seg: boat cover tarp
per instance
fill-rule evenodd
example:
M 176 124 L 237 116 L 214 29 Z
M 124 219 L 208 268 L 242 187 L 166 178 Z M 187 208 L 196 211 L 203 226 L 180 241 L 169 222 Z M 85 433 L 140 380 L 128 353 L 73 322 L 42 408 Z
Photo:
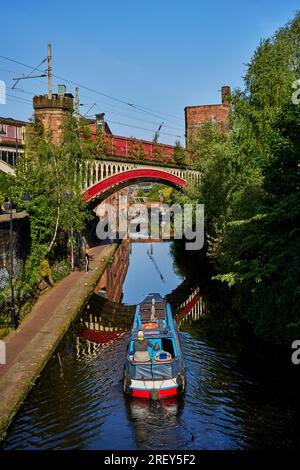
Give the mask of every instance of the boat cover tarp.
M 178 375 L 182 367 L 181 361 L 177 361 L 170 363 L 164 363 L 156 364 L 146 363 L 135 365 L 129 363 L 128 368 L 129 376 L 134 379 L 159 379 L 175 377 Z

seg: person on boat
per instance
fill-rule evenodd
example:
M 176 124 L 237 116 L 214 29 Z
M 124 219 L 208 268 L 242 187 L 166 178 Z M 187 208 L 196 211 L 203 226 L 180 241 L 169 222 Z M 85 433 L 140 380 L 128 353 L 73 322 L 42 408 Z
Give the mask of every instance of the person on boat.
M 148 351 L 149 346 L 150 347 L 156 351 L 160 348 L 157 342 L 154 346 L 145 339 L 143 331 L 139 331 L 137 337 L 137 338 L 134 342 L 134 360 L 138 362 L 143 362 L 150 361 L 150 355 Z

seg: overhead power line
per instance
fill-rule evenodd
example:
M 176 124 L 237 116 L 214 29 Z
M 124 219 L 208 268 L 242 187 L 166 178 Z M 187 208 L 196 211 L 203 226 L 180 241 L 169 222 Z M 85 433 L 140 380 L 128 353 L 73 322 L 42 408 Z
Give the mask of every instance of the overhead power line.
M 7 101 L 12 102 L 19 103 L 17 104 L 22 104 L 28 106 L 32 106 L 32 104 L 26 101 L 22 101 L 22 100 L 18 98 L 13 98 L 9 97 L 8 96 Z
M 12 85 L 12 89 L 14 89 L 19 81 L 21 80 L 35 78 L 44 77 L 47 75 L 45 74 L 32 76 L 33 72 L 38 71 L 40 66 L 48 59 L 43 59 L 43 60 L 38 66 L 34 67 L 28 75 L 20 77 L 14 78 L 13 79 L 15 82 L 13 86 Z
M 28 103 L 32 104 L 32 101 L 26 98 L 21 97 L 19 96 L 15 96 L 10 94 L 6 94 L 6 96 L 12 98 L 28 102 Z
M 167 116 L 180 120 L 181 118 L 170 114 L 159 111 L 153 110 L 151 108 L 147 108 L 127 101 L 119 98 L 115 96 L 107 94 L 98 90 L 88 87 L 77 82 L 60 76 L 53 73 L 53 77 L 66 82 L 72 84 L 81 88 L 100 95 L 110 99 L 116 102 L 118 102 L 128 106 L 139 111 L 158 117 Z M 0 54 L 0 58 L 17 64 L 32 70 L 37 70 L 41 72 L 45 71 L 37 68 L 8 57 L 1 55 Z
M 109 120 L 106 121 L 109 123 L 111 123 L 128 127 L 130 127 L 142 130 L 152 132 L 153 134 L 153 129 L 149 129 L 138 126 L 128 124 L 120 122 Z M 184 138 L 180 135 L 177 135 L 169 133 L 164 132 L 160 132 L 160 134 L 162 134 L 179 138 Z
M 100 108 L 104 112 L 110 114 L 115 114 L 126 118 L 134 121 L 138 121 L 148 123 L 156 126 L 160 123 L 137 117 L 128 115 L 129 114 L 124 114 L 117 111 L 111 111 L 107 109 L 106 108 L 106 104 L 105 107 L 99 105 L 99 103 L 87 103 L 85 104 L 81 104 L 81 106 L 90 106 L 89 110 L 83 116 L 87 116 L 92 108 L 96 106 Z M 34 97 L 35 93 L 23 90 L 19 88 L 15 88 L 11 91 L 23 93 Z M 167 129 L 171 129 L 176 130 L 183 132 L 184 132 L 184 129 L 166 124 L 164 127 Z M 135 127 L 134 125 L 128 124 L 128 127 Z M 177 137 L 177 135 L 173 134 L 169 135 Z M 155 132 L 154 128 L 151 132 Z

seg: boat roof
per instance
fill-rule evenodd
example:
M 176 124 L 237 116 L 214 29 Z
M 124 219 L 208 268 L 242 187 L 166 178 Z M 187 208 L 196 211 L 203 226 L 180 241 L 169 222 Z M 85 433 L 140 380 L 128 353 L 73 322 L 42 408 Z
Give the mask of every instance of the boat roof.
M 149 293 L 138 306 L 137 304 L 132 333 L 132 339 L 136 339 L 138 331 L 143 330 L 145 338 L 149 339 L 154 338 L 170 337 L 174 335 L 174 327 L 171 307 L 159 293 Z M 155 320 L 151 320 L 152 308 L 152 299 L 155 299 L 154 307 L 155 305 Z M 158 326 L 155 328 L 143 328 L 143 325 L 148 324 L 154 324 Z

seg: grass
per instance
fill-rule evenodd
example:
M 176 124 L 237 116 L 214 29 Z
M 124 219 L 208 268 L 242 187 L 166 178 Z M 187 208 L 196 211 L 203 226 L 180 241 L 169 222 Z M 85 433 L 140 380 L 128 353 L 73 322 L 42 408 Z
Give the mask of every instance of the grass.
M 10 327 L 0 327 L 0 340 L 2 339 L 10 333 L 11 329 Z

